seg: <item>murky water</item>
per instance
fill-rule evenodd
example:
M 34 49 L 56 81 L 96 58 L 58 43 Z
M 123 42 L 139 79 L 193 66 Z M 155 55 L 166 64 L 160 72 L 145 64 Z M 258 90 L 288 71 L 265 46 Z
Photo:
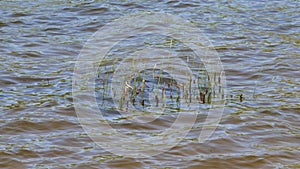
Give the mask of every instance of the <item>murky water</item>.
M 0 168 L 300 168 L 300 86 L 300 39 L 300 2 L 296 0 L 270 1 L 191 1 L 133 2 L 121 1 L 117 2 L 95 1 L 0 1 L 0 67 L 0 108 L 1 112 L 0 123 Z M 94 143 L 83 130 L 78 121 L 72 102 L 72 78 L 75 62 L 81 49 L 88 38 L 103 25 L 128 14 L 146 11 L 164 12 L 180 16 L 191 21 L 205 33 L 219 54 L 225 70 L 227 85 L 226 107 L 221 121 L 211 140 L 201 144 L 197 141 L 200 131 L 199 127 L 195 126 L 184 140 L 167 152 L 150 158 L 134 159 L 111 154 Z M 136 125 L 122 119 L 114 121 L 114 127 L 125 130 L 124 132 L 142 132 L 146 134 L 169 126 L 175 119 L 167 116 L 163 120 L 151 125 Z M 118 114 L 108 113 L 107 118 L 118 119 Z M 153 89 L 147 81 L 148 89 Z M 243 102 L 239 99 L 243 93 Z M 204 119 L 201 115 L 198 120 Z

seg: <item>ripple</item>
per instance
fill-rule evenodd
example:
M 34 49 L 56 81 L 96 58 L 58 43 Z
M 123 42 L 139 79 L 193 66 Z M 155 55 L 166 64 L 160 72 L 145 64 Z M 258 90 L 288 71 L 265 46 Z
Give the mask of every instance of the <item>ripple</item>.
M 0 103 L 0 110 L 2 114 L 0 121 L 0 168 L 163 168 L 299 168 L 300 151 L 299 146 L 300 139 L 299 112 L 300 85 L 299 76 L 299 2 L 290 0 L 276 1 L 200 1 L 165 0 L 158 2 L 137 1 L 133 2 L 123 1 L 106 2 L 84 1 L 28 1 L 20 3 L 16 1 L 0 1 L 0 13 L 2 17 L 0 24 Z M 114 155 L 99 147 L 86 135 L 79 123 L 73 106 L 72 89 L 72 78 L 75 62 L 82 47 L 88 38 L 102 26 L 124 15 L 147 11 L 159 11 L 176 15 L 190 20 L 208 36 L 219 54 L 226 73 L 227 86 L 226 107 L 220 124 L 208 141 L 202 144 L 198 143 L 198 138 L 208 113 L 198 114 L 197 122 L 186 138 L 168 152 L 144 159 L 132 159 Z M 113 110 L 105 110 L 104 116 L 110 124 L 120 132 L 148 137 L 155 135 L 170 127 L 176 118 L 176 113 L 163 115 L 155 121 L 146 124 L 134 123 L 130 120 L 134 115 L 122 115 Z M 137 49 L 141 46 L 169 46 L 168 38 L 147 37 L 143 40 L 126 40 L 115 46 L 108 55 L 118 54 L 120 58 L 130 55 L 128 48 Z M 191 54 L 189 47 L 175 50 L 183 56 Z M 111 62 L 101 64 L 103 68 L 110 68 Z M 244 100 L 240 102 L 239 95 L 243 94 Z M 209 107 L 202 104 L 204 110 Z

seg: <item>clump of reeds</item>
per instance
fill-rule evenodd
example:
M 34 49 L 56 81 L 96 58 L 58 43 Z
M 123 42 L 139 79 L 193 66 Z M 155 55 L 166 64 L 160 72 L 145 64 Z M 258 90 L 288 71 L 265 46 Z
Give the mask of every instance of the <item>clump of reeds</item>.
M 145 98 L 146 80 L 153 81 L 153 88 L 156 87 L 162 92 L 160 93 L 155 93 L 154 98 L 154 103 L 156 107 L 164 107 L 167 102 L 166 100 L 170 100 L 172 102 L 176 103 L 179 108 L 181 100 L 185 100 L 185 102 L 189 105 L 193 103 L 202 104 L 210 104 L 212 99 L 212 98 L 216 97 L 216 93 L 221 94 L 223 100 L 224 96 L 223 89 L 221 85 L 222 78 L 221 74 L 215 73 L 208 74 L 203 70 L 199 69 L 197 73 L 189 77 L 186 84 L 179 84 L 174 78 L 170 77 L 166 77 L 163 70 L 156 69 L 156 65 L 154 65 L 152 72 L 152 79 L 145 79 L 148 77 L 146 71 L 142 72 L 137 72 L 130 77 L 132 79 L 124 79 L 122 84 L 120 86 L 122 89 L 120 95 L 119 105 L 119 109 L 123 109 L 125 103 L 126 108 L 127 110 L 130 103 L 134 106 L 139 105 L 146 107 L 148 103 L 147 100 L 149 98 Z M 106 66 L 101 67 L 103 68 L 99 70 L 98 76 L 104 77 L 102 81 L 102 99 L 104 100 L 109 93 L 110 88 L 109 81 L 111 73 L 115 70 L 115 66 L 113 64 L 112 69 L 114 70 L 108 70 Z M 196 63 L 195 59 L 191 59 L 187 56 L 187 61 L 192 63 L 192 67 L 195 67 Z M 117 93 L 115 88 L 112 88 L 113 97 L 116 97 Z M 132 66 L 134 69 L 135 63 L 134 58 L 132 61 Z M 243 95 L 240 96 L 240 101 L 243 101 Z M 151 78 L 151 71 L 149 71 L 150 75 Z

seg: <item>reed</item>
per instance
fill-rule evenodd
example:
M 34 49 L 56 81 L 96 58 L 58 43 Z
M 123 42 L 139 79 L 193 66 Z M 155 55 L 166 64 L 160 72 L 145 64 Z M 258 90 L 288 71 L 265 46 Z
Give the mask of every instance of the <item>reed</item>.
M 208 95 L 207 100 L 207 101 L 210 105 L 211 101 L 211 91 Z
M 141 104 L 144 108 L 144 99 L 142 99 Z
M 156 92 L 155 97 L 156 107 L 160 106 L 159 105 L 159 100 Z
M 110 77 L 109 71 L 106 71 L 106 74 L 105 85 L 106 83 L 105 92 L 106 97 L 108 94 L 108 90 L 110 86 L 109 85 L 109 75 Z
M 153 71 L 152 75 L 153 73 L 152 78 L 153 80 L 156 76 L 155 77 L 156 72 L 155 74 L 156 66 L 156 64 L 154 64 Z
M 192 101 L 192 87 L 191 89 L 192 82 L 192 78 L 190 75 L 189 84 L 189 103 L 193 102 Z
M 243 94 L 240 94 L 239 98 L 241 103 L 243 100 Z
M 124 101 L 126 97 L 127 89 L 125 85 L 121 85 L 123 86 L 121 92 L 122 92 L 121 97 L 119 101 L 118 109 L 121 110 L 122 110 L 123 106 L 123 101 Z

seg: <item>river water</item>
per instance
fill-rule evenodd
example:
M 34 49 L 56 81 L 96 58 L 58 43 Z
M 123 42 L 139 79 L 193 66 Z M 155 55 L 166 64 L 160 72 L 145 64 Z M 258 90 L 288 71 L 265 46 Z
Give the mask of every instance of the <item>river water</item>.
M 192 168 L 300 168 L 300 57 L 300 2 L 296 0 L 247 1 L 243 0 L 221 1 L 181 1 L 171 0 L 147 2 L 141 1 L 130 2 L 126 1 L 53 1 L 43 0 L 33 1 L 0 1 L 0 8 L 0 112 L 0 168 Z M 199 134 L 198 128 L 194 127 L 185 139 L 168 151 L 152 157 L 144 158 L 131 158 L 112 154 L 99 146 L 87 135 L 80 125 L 74 108 L 72 94 L 72 76 L 77 57 L 85 43 L 98 29 L 108 23 L 126 15 L 145 11 L 149 12 L 163 12 L 179 16 L 192 22 L 208 37 L 219 55 L 226 75 L 227 91 L 224 113 L 218 127 L 208 141 L 200 144 L 197 139 Z M 113 123 L 127 132 L 140 130 L 147 134 L 151 134 L 147 127 L 137 126 L 133 123 L 125 123 L 121 120 Z M 165 119 L 157 127 L 168 127 L 173 119 Z M 243 99 L 239 99 L 242 93 Z

